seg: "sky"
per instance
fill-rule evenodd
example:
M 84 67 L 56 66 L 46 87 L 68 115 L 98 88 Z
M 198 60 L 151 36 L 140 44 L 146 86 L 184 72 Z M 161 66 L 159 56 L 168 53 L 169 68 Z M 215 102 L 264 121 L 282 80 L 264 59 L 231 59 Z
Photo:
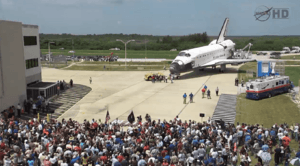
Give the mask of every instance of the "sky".
M 0 0 L 0 19 L 22 22 L 25 24 L 31 24 L 38 25 L 40 29 L 40 33 L 51 33 L 55 34 L 68 33 L 81 35 L 88 34 L 121 34 L 168 35 L 184 35 L 207 32 L 208 36 L 217 36 L 226 17 L 230 18 L 227 31 L 227 36 L 243 36 L 280 35 L 300 35 L 300 12 L 299 8 L 300 4 L 300 0 Z M 287 8 L 289 14 L 287 19 L 274 19 L 272 11 L 269 19 L 265 21 L 257 21 L 254 15 L 255 11 L 260 12 L 264 11 L 265 7 L 282 8 Z M 267 17 L 263 15 L 262 19 Z

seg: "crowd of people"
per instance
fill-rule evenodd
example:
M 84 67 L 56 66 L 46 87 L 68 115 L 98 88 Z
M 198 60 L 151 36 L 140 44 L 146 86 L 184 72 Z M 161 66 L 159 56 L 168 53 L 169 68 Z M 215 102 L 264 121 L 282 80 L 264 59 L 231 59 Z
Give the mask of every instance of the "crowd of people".
M 142 116 L 138 116 L 136 122 L 133 122 L 133 113 L 131 113 L 131 123 L 122 121 L 117 119 L 112 122 L 101 123 L 101 120 L 84 120 L 83 124 L 71 119 L 59 121 L 52 119 L 34 119 L 27 121 L 16 118 L 14 115 L 9 118 L 4 116 L 1 118 L 0 153 L 0 164 L 7 166 L 17 165 L 42 166 L 77 166 L 81 165 L 104 166 L 168 166 L 199 165 L 204 166 L 211 165 L 215 166 L 238 165 L 269 165 L 271 158 L 271 153 L 275 154 L 273 158 L 276 164 L 283 163 L 286 165 L 291 157 L 292 150 L 289 146 L 291 139 L 298 141 L 299 129 L 298 123 L 294 126 L 288 126 L 287 124 L 275 125 L 270 128 L 266 128 L 260 125 L 238 124 L 227 124 L 222 120 L 215 122 L 208 121 L 203 123 L 192 121 L 181 121 L 178 116 L 172 120 L 168 121 L 164 120 L 154 120 L 147 114 L 143 122 Z M 250 156 L 256 156 L 257 161 L 251 161 Z M 299 151 L 295 156 L 300 157 Z

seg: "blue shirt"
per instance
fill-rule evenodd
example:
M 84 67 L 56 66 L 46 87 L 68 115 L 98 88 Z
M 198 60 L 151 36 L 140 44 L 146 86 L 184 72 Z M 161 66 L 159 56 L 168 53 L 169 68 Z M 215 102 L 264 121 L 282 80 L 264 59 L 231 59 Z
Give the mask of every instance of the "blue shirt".
M 29 166 L 33 166 L 34 164 L 34 160 L 28 160 L 27 162 Z
M 188 96 L 185 94 L 184 93 L 183 98 L 186 98 Z
M 167 154 L 164 158 L 168 160 L 169 163 L 170 161 L 170 156 L 168 155 Z
M 207 86 L 205 84 L 204 88 L 207 89 Z
M 192 93 L 188 96 L 193 97 L 193 94 Z
M 270 133 L 271 136 L 275 136 L 276 134 L 277 133 L 273 130 L 271 130 Z

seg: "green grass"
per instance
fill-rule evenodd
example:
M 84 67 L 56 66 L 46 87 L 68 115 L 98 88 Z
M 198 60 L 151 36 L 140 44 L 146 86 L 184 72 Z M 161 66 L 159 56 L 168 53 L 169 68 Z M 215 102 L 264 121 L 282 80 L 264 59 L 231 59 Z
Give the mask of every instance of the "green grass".
M 171 64 L 171 61 L 167 61 L 163 62 L 127 62 L 127 65 L 163 65 L 161 66 L 165 65 L 167 66 L 167 65 Z M 88 61 L 85 61 L 79 64 L 103 64 L 107 65 L 112 64 L 117 65 L 115 64 L 120 65 L 118 64 L 122 65 L 125 65 L 125 62 L 108 62 L 96 61 L 92 62 Z
M 289 56 L 281 56 L 281 59 L 294 59 L 295 56 L 295 59 L 300 59 L 300 55 L 291 55 Z
M 295 86 L 299 86 L 300 72 L 300 67 L 298 67 L 286 66 L 285 69 L 285 75 L 289 76 L 291 81 L 293 82 Z
M 142 51 L 127 50 L 127 58 L 146 58 L 144 57 L 151 58 L 159 58 L 174 59 L 177 55 L 180 52 L 178 51 L 155 51 L 149 50 L 145 52 L 144 50 Z M 118 56 L 121 58 L 125 58 L 125 51 L 123 50 L 118 51 L 112 50 L 75 50 L 76 53 L 73 55 L 85 56 L 96 56 L 94 55 L 109 56 L 111 52 L 115 53 L 112 55 Z M 63 50 L 55 49 L 51 49 L 51 51 L 53 54 L 54 55 L 62 55 L 60 54 L 71 56 L 74 54 L 73 53 L 69 53 L 67 52 L 71 50 Z M 41 49 L 42 54 L 48 54 L 48 50 L 46 49 Z
M 255 77 L 248 77 L 247 74 L 247 70 L 253 70 L 255 73 L 256 75 L 257 67 L 257 62 L 249 62 L 247 63 L 246 63 L 239 68 L 238 73 L 238 79 L 241 80 L 243 79 L 246 83 L 249 79 L 253 79 Z
M 258 100 L 254 100 L 246 99 L 246 94 L 239 94 L 236 108 L 237 112 L 236 118 L 236 122 L 251 124 L 257 124 L 255 123 L 263 124 L 263 126 L 269 128 L 276 123 L 281 124 L 285 122 L 291 124 L 300 122 L 300 114 L 299 109 L 296 104 L 291 101 L 290 97 L 284 94 L 273 96 L 275 97 Z
M 163 70 L 163 66 L 127 66 L 127 68 L 124 67 L 126 66 L 106 66 L 106 69 L 103 68 L 104 65 L 90 66 L 82 66 L 74 65 L 70 67 L 65 70 L 78 70 L 95 71 L 154 71 Z
M 285 65 L 300 65 L 300 61 L 285 61 Z
M 283 124 L 285 121 L 288 125 L 292 125 L 300 122 L 299 115 L 300 117 L 299 109 L 295 103 L 293 103 L 288 95 L 283 94 L 275 96 L 271 98 L 262 99 L 257 101 L 255 100 L 246 99 L 246 94 L 242 94 L 238 96 L 236 108 L 237 112 L 235 122 L 245 123 L 250 125 L 259 123 L 257 124 L 263 125 L 264 128 L 269 128 L 276 123 L 279 124 Z M 290 145 L 291 149 L 298 150 L 298 144 L 295 140 L 291 140 Z M 257 163 L 257 159 L 255 159 L 253 155 L 251 157 L 253 165 Z M 274 155 L 272 155 L 272 160 L 270 165 L 274 165 Z M 292 158 L 295 156 L 293 152 L 291 152 Z

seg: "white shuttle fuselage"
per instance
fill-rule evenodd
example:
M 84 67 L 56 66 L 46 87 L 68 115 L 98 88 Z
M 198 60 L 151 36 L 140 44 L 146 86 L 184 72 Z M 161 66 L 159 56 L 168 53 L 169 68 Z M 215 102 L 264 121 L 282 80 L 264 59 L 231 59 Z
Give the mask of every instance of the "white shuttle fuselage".
M 226 32 L 226 28 L 229 20 L 230 19 L 226 18 L 218 38 L 217 40 L 213 40 L 209 45 L 191 49 L 181 51 L 173 61 L 170 66 L 170 70 L 171 74 L 181 75 L 179 73 L 187 71 L 191 70 L 200 69 L 210 66 L 222 65 L 224 66 L 227 64 L 238 64 L 251 61 L 255 61 L 254 60 L 244 59 L 227 59 L 233 56 L 235 44 L 230 40 L 224 40 L 225 38 Z

